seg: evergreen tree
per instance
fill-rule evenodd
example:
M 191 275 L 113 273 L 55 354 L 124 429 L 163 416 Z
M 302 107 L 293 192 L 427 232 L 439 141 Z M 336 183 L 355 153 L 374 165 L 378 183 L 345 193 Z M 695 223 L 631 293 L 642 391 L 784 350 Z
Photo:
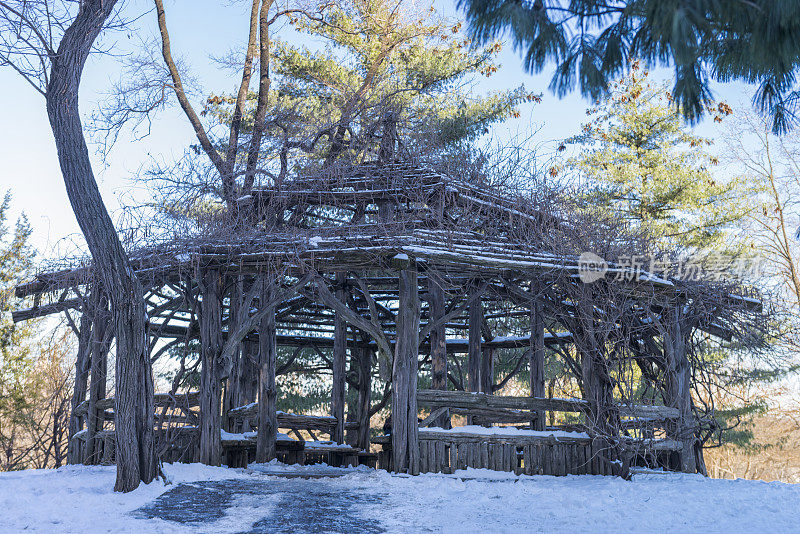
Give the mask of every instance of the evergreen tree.
M 20 429 L 26 425 L 25 414 L 32 406 L 31 391 L 27 390 L 28 380 L 33 371 L 35 364 L 32 342 L 34 327 L 28 324 L 19 325 L 12 322 L 11 313 L 17 302 L 14 296 L 14 288 L 31 272 L 33 253 L 28 243 L 31 230 L 24 216 L 19 219 L 12 230 L 6 225 L 11 198 L 8 192 L 0 204 L 0 448 L 3 452 L 0 465 L 4 470 L 15 467 L 26 467 L 24 463 L 18 466 L 18 442 L 20 438 Z
M 296 19 L 293 27 L 313 41 L 326 43 L 320 50 L 275 40 L 271 64 L 273 80 L 265 134 L 265 160 L 273 159 L 273 178 L 282 177 L 293 170 L 290 165 L 326 165 L 343 156 L 351 161 L 382 159 L 389 160 L 439 150 L 485 133 L 488 125 L 517 113 L 516 108 L 522 101 L 539 99 L 522 88 L 485 95 L 473 95 L 468 85 L 477 75 L 489 76 L 498 69 L 494 59 L 500 48 L 498 44 L 476 49 L 458 35 L 460 25 L 441 20 L 433 9 L 413 13 L 414 6 L 403 1 L 339 0 L 328 9 L 321 20 Z M 232 118 L 234 95 L 211 95 L 206 111 L 227 124 Z M 251 128 L 256 95 L 251 93 L 244 128 Z
M 550 62 L 557 64 L 550 88 L 562 96 L 579 85 L 581 93 L 595 100 L 608 92 L 611 82 L 636 59 L 645 60 L 649 66 L 672 66 L 675 80 L 672 90 L 676 106 L 690 122 L 698 120 L 713 101 L 709 83 L 714 78 L 723 82 L 739 80 L 760 85 L 754 100 L 759 109 L 770 114 L 775 132 L 784 132 L 796 121 L 800 97 L 795 84 L 796 74 L 800 61 L 800 4 L 794 0 L 721 1 L 717 0 L 614 0 L 600 2 L 596 0 L 458 0 L 457 4 L 466 11 L 473 35 L 482 40 L 490 40 L 508 30 L 517 48 L 525 52 L 524 67 L 531 72 L 540 72 Z
M 635 62 L 630 72 L 622 79 L 613 83 L 610 95 L 586 113 L 592 118 L 583 127 L 582 133 L 569 141 L 581 144 L 584 150 L 568 164 L 589 179 L 592 199 L 597 207 L 617 211 L 637 225 L 641 225 L 671 246 L 683 246 L 695 251 L 717 249 L 731 245 L 725 241 L 725 230 L 745 215 L 747 209 L 739 199 L 744 186 L 736 180 L 720 180 L 710 170 L 719 162 L 706 151 L 711 141 L 693 134 L 684 124 L 667 91 L 651 82 L 646 71 Z M 712 111 L 718 120 L 730 113 L 729 107 L 722 102 Z

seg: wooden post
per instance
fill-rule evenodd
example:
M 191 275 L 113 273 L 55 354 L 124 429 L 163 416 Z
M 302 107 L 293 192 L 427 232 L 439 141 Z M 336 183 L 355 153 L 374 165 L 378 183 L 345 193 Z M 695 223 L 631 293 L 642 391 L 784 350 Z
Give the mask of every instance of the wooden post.
M 238 393 L 238 407 L 257 401 L 259 366 L 258 368 L 259 354 L 258 342 L 246 340 L 242 342 L 240 361 L 240 381 Z
M 399 281 L 399 307 L 397 317 L 397 337 L 395 347 L 392 381 L 392 452 L 395 471 L 419 475 L 419 448 L 416 394 L 418 373 L 420 307 L 417 280 L 417 272 L 411 268 L 400 270 Z
M 89 387 L 89 403 L 87 413 L 87 430 L 86 443 L 84 451 L 84 463 L 88 465 L 95 465 L 100 463 L 95 436 L 97 432 L 103 430 L 104 418 L 104 409 L 97 409 L 97 402 L 106 397 L 107 375 L 107 358 L 110 341 L 108 337 L 111 318 L 108 308 L 108 298 L 101 294 L 92 310 L 94 326 L 91 337 L 91 381 Z
M 336 420 L 331 439 L 338 443 L 344 443 L 345 402 L 347 335 L 347 324 L 341 314 L 336 311 L 334 322 L 333 369 L 331 404 L 331 414 Z M 347 302 L 347 292 L 345 287 L 346 279 L 346 273 L 337 273 L 335 293 L 338 300 L 342 302 Z
M 348 374 L 355 374 L 357 387 L 349 383 L 348 391 L 355 389 L 355 394 L 348 394 L 348 398 L 356 397 L 355 402 L 347 405 L 347 421 L 356 423 L 356 427 L 346 431 L 346 444 L 364 450 L 369 449 L 369 441 L 370 419 L 369 413 L 370 407 L 372 356 L 373 350 L 365 346 L 368 340 L 362 339 L 362 345 L 355 345 L 350 348 L 351 357 L 349 370 Z
M 482 335 L 483 307 L 480 299 L 474 299 L 469 307 L 468 320 L 468 391 L 473 392 L 479 392 L 481 388 L 480 372 L 481 368 L 482 352 Z
M 575 344 L 581 355 L 582 380 L 584 393 L 590 407 L 590 419 L 586 422 L 592 426 L 592 430 L 598 435 L 607 436 L 612 433 L 609 423 L 608 412 L 612 403 L 611 392 L 611 386 L 604 368 L 603 355 L 596 336 L 594 320 L 594 306 L 591 299 L 591 295 L 582 295 L 578 308 L 577 325 L 581 332 L 573 332 L 577 340 L 583 340 Z
M 545 350 L 544 339 L 544 327 L 542 303 L 538 300 L 534 300 L 531 306 L 531 330 L 529 364 L 531 388 L 531 396 L 539 398 L 545 397 L 544 367 Z M 542 410 L 537 412 L 536 418 L 532 424 L 532 429 L 537 430 L 545 430 L 545 411 Z
M 68 446 L 67 462 L 71 464 L 81 463 L 82 459 L 78 453 L 78 443 L 72 439 L 76 433 L 83 429 L 84 417 L 77 414 L 77 408 L 85 399 L 87 391 L 91 348 L 91 340 L 93 325 L 91 311 L 83 306 L 78 335 L 78 348 L 75 366 L 75 378 L 71 406 L 71 411 L 68 435 L 69 439 Z
M 372 383 L 372 370 L 373 350 L 367 347 L 362 347 L 358 349 L 358 378 L 359 384 L 357 406 L 357 413 L 358 431 L 356 445 L 361 450 L 369 450 L 370 410 L 370 403 Z
M 664 352 L 667 359 L 667 378 L 666 383 L 667 397 L 664 404 L 678 408 L 681 417 L 669 428 L 671 437 L 683 445 L 679 453 L 681 472 L 692 473 L 697 472 L 698 464 L 695 454 L 696 442 L 694 417 L 692 411 L 691 386 L 691 368 L 686 355 L 686 337 L 684 331 L 686 327 L 681 319 L 680 305 L 676 303 L 675 307 L 666 312 L 663 319 L 667 322 L 664 332 Z
M 432 380 L 431 389 L 447 390 L 447 366 L 446 343 L 445 325 L 443 321 L 439 326 L 432 329 L 430 333 L 430 350 L 432 366 Z M 429 310 L 429 321 L 433 323 L 442 319 L 445 314 L 445 301 L 444 292 L 440 284 L 438 272 L 428 270 L 427 286 Z
M 483 348 L 481 352 L 480 387 L 480 391 L 490 395 L 493 393 L 494 379 L 494 356 L 495 352 L 494 349 L 488 348 Z
M 230 432 L 234 432 L 231 421 L 227 414 L 230 410 L 239 406 L 238 402 L 240 395 L 242 364 L 241 366 L 241 342 L 231 357 L 231 365 L 230 374 L 226 382 L 223 403 L 223 419 L 222 424 L 226 431 Z M 228 328 L 227 331 L 229 336 L 238 329 L 239 324 L 239 313 L 241 304 L 243 284 L 242 277 L 237 274 L 232 277 L 232 287 L 229 298 Z
M 276 403 L 277 399 L 276 368 L 277 351 L 275 317 L 274 306 L 271 306 L 261 319 L 259 330 L 259 369 L 258 424 L 256 462 L 268 462 L 276 457 L 277 421 Z M 260 298 L 260 303 L 267 303 L 272 300 L 274 287 L 271 280 L 264 279 L 262 283 L 262 290 Z
M 219 360 L 222 348 L 221 285 L 221 274 L 215 270 L 207 270 L 201 273 L 201 303 L 199 320 L 201 349 L 201 366 L 199 408 L 200 415 L 199 419 L 200 433 L 199 462 L 209 465 L 221 465 L 221 417 L 220 413 L 221 403 L 221 389 L 219 367 Z
M 431 388 L 438 390 L 447 390 L 447 357 L 445 323 L 443 322 L 431 330 L 429 339 L 430 343 L 431 366 L 432 370 L 432 381 Z M 445 297 L 439 274 L 431 269 L 428 273 L 427 284 L 429 311 L 429 321 L 433 323 L 442 319 L 445 314 Z M 445 413 L 433 422 L 432 426 L 450 428 L 450 419 L 449 414 Z

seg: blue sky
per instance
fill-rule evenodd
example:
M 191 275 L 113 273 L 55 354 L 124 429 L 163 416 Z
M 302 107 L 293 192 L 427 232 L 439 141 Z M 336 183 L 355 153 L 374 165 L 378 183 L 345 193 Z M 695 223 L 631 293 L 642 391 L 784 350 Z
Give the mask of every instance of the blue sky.
M 13 196 L 13 217 L 23 210 L 34 227 L 33 243 L 44 256 L 60 255 L 82 245 L 82 239 L 67 199 L 42 98 L 9 68 L 0 68 L 0 90 L 4 104 L 0 109 L 0 193 L 10 189 Z M 173 51 L 187 62 L 193 75 L 201 80 L 205 93 L 232 90 L 236 82 L 228 73 L 217 70 L 209 59 L 209 54 L 219 54 L 241 46 L 246 39 L 248 6 L 241 2 L 201 0 L 179 2 L 167 0 L 166 4 Z M 184 117 L 174 109 L 159 115 L 149 136 L 139 141 L 123 135 L 104 163 L 97 152 L 93 154 L 96 176 L 108 209 L 118 216 L 120 205 L 147 200 L 148 190 L 131 182 L 132 176 L 152 158 L 170 160 L 178 156 L 194 138 Z M 542 103 L 524 108 L 521 118 L 498 127 L 495 134 L 501 137 L 538 128 L 536 141 L 553 143 L 577 133 L 585 117 L 587 103 L 576 92 L 560 100 L 546 90 L 552 70 L 536 76 L 523 73 L 520 55 L 509 46 L 505 46 L 500 56 L 501 68 L 492 78 L 476 80 L 475 90 L 480 92 L 512 88 L 524 84 L 527 89 L 545 94 Z M 96 57 L 89 58 L 81 89 L 81 112 L 87 118 L 107 94 L 112 84 L 120 75 L 121 57 Z M 113 44 L 118 56 L 123 55 L 155 35 L 155 16 L 151 11 L 139 20 L 134 31 L 104 35 L 105 44 Z M 752 89 L 741 84 L 715 85 L 716 97 L 733 105 L 748 102 Z M 153 4 L 143 0 L 134 0 L 126 4 L 126 13 L 131 17 L 145 12 Z M 444 15 L 458 17 L 453 0 L 436 0 L 435 7 Z M 713 138 L 721 133 L 713 123 L 707 121 L 696 128 L 699 134 Z M 656 76 L 666 79 L 670 73 L 658 71 Z

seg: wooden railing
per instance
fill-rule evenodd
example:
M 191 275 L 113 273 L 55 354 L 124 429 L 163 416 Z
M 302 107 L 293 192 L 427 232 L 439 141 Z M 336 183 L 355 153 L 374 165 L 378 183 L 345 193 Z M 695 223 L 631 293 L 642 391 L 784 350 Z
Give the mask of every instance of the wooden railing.
M 608 439 L 581 432 L 576 428 L 550 428 L 540 431 L 495 428 L 490 431 L 424 428 L 431 423 L 451 414 L 467 415 L 483 423 L 503 423 L 526 422 L 535 419 L 538 413 L 547 411 L 585 413 L 589 411 L 589 403 L 581 399 L 557 399 L 497 396 L 477 393 L 431 390 L 418 390 L 417 404 L 431 409 L 430 414 L 419 424 L 420 472 L 452 472 L 466 467 L 483 468 L 529 474 L 563 475 L 570 474 L 604 474 L 625 475 L 623 464 L 636 453 L 654 454 L 678 449 L 682 444 L 670 439 L 638 439 L 623 437 Z M 651 405 L 617 405 L 620 416 L 634 422 L 646 421 L 651 424 L 680 418 L 679 410 L 671 407 Z M 379 459 L 379 466 L 391 469 L 391 438 L 386 436 L 372 441 L 384 448 Z
M 458 391 L 420 390 L 416 393 L 418 405 L 426 405 L 434 410 L 443 409 L 450 409 L 451 413 L 481 416 L 488 419 L 494 419 L 498 422 L 513 422 L 530 420 L 537 411 L 573 412 L 586 413 L 589 409 L 589 403 L 581 399 L 560 399 L 500 396 Z M 637 418 L 649 421 L 664 421 L 680 418 L 680 413 L 677 408 L 655 405 L 617 405 L 621 417 Z
M 322 416 L 304 415 L 278 411 L 277 414 L 279 428 L 297 428 L 305 430 L 315 430 L 330 433 L 336 425 L 336 418 L 329 416 Z M 253 403 L 245 406 L 234 408 L 228 411 L 228 416 L 233 419 L 238 420 L 243 420 L 247 419 L 251 421 L 253 426 L 257 428 L 258 408 L 258 403 Z M 353 422 L 346 422 L 344 428 L 356 428 L 357 424 Z

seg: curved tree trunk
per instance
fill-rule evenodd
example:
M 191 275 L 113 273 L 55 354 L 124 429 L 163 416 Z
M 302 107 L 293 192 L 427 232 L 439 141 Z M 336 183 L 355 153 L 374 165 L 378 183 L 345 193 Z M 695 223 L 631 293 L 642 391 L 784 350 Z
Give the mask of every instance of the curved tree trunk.
M 72 208 L 90 250 L 95 268 L 110 299 L 117 340 L 115 414 L 117 466 L 116 491 L 132 491 L 143 481 L 147 484 L 157 476 L 158 467 L 154 452 L 153 411 L 153 382 L 147 344 L 145 307 L 142 288 L 131 266 L 101 197 L 93 172 L 78 110 L 78 93 L 83 68 L 92 46 L 116 4 L 116 0 L 88 0 L 81 3 L 76 17 L 64 34 L 52 63 L 46 94 L 47 110 L 57 149 L 60 166 Z

